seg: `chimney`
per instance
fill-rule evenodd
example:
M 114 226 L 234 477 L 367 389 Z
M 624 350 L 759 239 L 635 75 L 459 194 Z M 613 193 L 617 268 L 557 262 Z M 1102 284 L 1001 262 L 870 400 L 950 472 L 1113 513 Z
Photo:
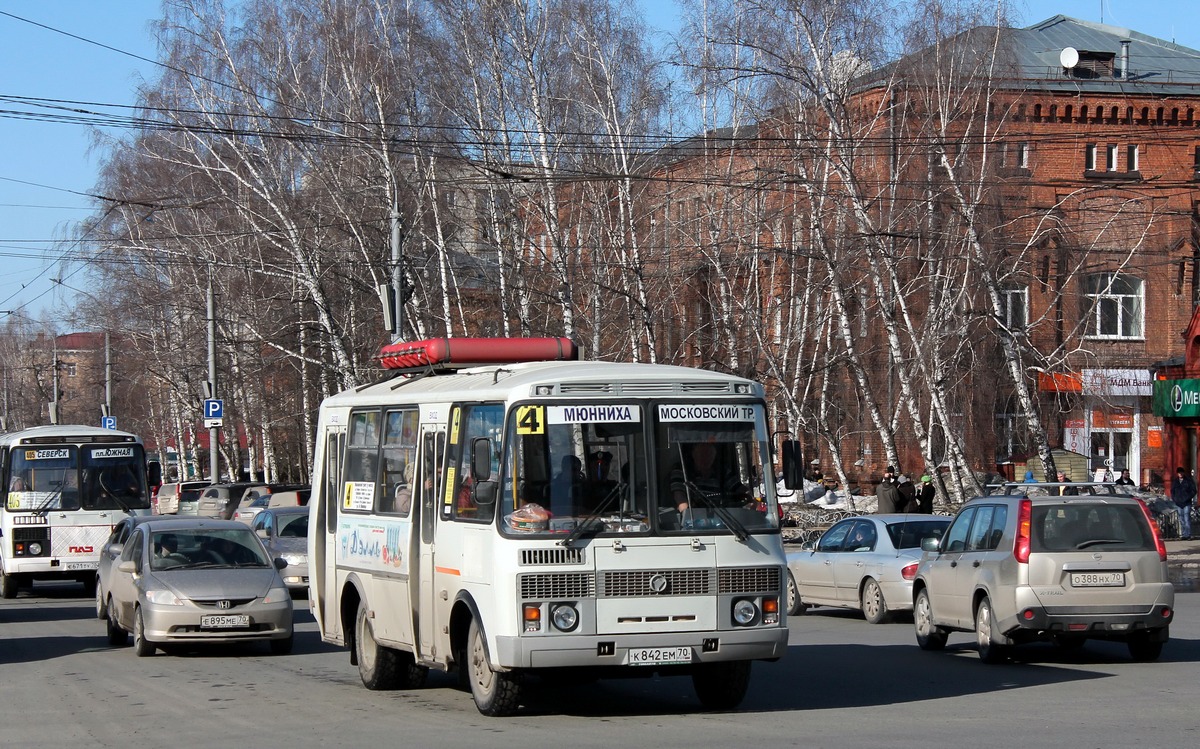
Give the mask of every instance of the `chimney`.
M 1121 70 L 1120 77 L 1124 79 L 1128 80 L 1129 76 L 1129 51 L 1131 43 L 1129 39 L 1120 40 L 1121 48 Z

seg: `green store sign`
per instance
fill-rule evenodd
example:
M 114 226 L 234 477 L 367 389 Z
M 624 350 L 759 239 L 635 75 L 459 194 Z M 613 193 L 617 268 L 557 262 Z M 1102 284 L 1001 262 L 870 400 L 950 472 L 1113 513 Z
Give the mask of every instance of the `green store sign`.
M 1153 384 L 1153 411 L 1154 415 L 1166 417 L 1200 417 L 1200 379 L 1183 379 L 1179 380 L 1156 380 Z

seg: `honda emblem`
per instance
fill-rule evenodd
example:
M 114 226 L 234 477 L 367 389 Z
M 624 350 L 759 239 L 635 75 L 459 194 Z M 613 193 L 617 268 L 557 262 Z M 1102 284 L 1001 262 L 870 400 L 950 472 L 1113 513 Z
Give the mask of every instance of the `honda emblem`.
M 226 610 L 230 609 L 232 606 L 232 602 L 229 600 L 222 600 L 217 602 L 217 606 L 219 609 Z

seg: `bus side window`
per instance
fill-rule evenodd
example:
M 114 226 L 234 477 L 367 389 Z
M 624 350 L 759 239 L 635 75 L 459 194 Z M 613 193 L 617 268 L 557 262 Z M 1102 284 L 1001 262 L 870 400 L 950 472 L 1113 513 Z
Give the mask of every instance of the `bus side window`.
M 503 407 L 499 404 L 464 405 L 461 410 L 462 427 L 458 443 L 454 446 L 456 460 L 454 510 L 456 518 L 467 520 L 490 521 L 495 510 L 495 502 L 490 502 L 482 511 L 476 502 L 475 489 L 475 480 L 472 476 L 473 445 L 480 439 L 486 439 L 491 447 L 491 475 L 488 480 L 496 481 L 498 477 L 500 436 L 503 422 Z

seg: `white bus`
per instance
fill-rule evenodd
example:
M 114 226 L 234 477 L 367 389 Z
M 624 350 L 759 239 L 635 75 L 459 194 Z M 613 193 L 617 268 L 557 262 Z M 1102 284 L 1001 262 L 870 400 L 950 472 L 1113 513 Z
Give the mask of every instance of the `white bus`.
M 76 579 L 90 590 L 94 585 L 100 550 L 115 524 L 127 513 L 148 514 L 150 506 L 147 478 L 147 464 L 142 441 L 133 434 L 95 427 L 59 425 L 38 427 L 0 435 L 0 465 L 5 508 L 0 523 L 0 594 L 5 598 L 16 597 L 19 587 L 31 584 L 36 579 Z
M 736 707 L 746 694 L 752 660 L 780 658 L 789 637 L 781 600 L 786 575 L 762 386 L 747 379 L 683 367 L 579 361 L 570 339 L 439 339 L 386 346 L 381 359 L 400 376 L 333 396 L 321 404 L 310 514 L 310 605 L 326 642 L 347 646 L 367 689 L 416 688 L 430 668 L 459 672 L 483 715 L 507 715 L 519 707 L 523 679 L 531 672 L 552 679 L 689 673 L 701 703 L 712 710 Z

